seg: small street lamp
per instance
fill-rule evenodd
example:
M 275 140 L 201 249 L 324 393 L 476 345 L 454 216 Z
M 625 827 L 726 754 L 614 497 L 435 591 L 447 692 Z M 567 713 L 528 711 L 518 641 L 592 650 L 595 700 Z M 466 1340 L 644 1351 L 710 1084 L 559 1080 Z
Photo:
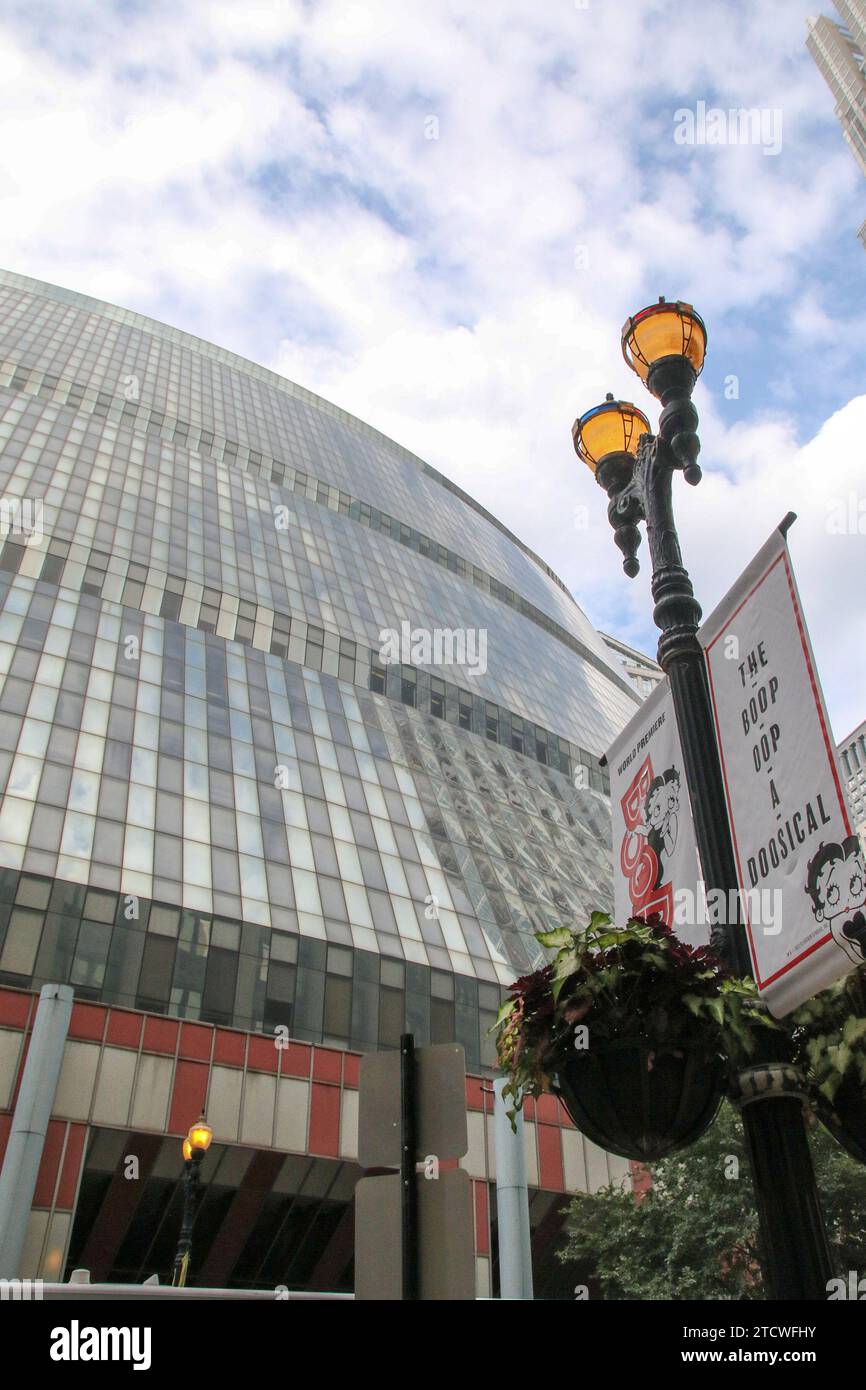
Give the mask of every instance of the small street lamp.
M 690 304 L 662 299 L 627 320 L 622 332 L 622 356 L 662 405 L 657 435 L 651 434 L 648 420 L 635 406 L 608 395 L 604 403 L 580 416 L 573 426 L 574 448 L 608 496 L 608 517 L 629 578 L 639 572 L 640 522 L 646 523 L 652 570 L 653 617 L 661 632 L 657 657 L 670 683 L 706 890 L 722 890 L 710 901 L 739 904 L 739 890 L 703 654 L 697 635 L 702 614 L 682 559 L 673 511 L 672 480 L 678 470 L 693 487 L 700 482 L 698 416 L 691 397 L 704 362 L 708 336 L 702 319 Z M 801 1080 L 781 1054 L 761 1058 L 736 1078 L 733 1097 L 740 1106 L 754 1179 L 768 1289 L 774 1299 L 825 1299 L 832 1269 L 803 1116 Z M 739 920 L 726 924 L 712 921 L 711 944 L 736 974 L 752 974 L 744 927 Z
M 212 1141 L 213 1133 L 203 1114 L 190 1128 L 182 1146 L 184 1162 L 184 1200 L 182 1224 L 174 1260 L 172 1279 L 172 1286 L 183 1287 L 187 1282 L 193 1229 L 200 1190 L 200 1169 L 202 1160 Z

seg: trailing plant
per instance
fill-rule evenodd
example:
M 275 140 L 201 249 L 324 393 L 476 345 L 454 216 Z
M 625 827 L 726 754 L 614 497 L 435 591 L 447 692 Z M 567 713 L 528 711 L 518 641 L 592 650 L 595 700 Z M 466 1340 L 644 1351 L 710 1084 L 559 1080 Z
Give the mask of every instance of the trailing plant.
M 617 1041 L 641 1042 L 655 1055 L 692 1049 L 729 1059 L 732 1065 L 744 1065 L 754 1053 L 760 1030 L 779 1028 L 758 998 L 754 982 L 731 976 L 711 949 L 682 943 L 660 918 L 633 918 L 623 927 L 614 927 L 608 914 L 595 911 L 585 929 L 563 927 L 536 936 L 541 946 L 557 951 L 551 963 L 514 982 L 495 1024 L 499 1065 L 509 1078 L 505 1090 L 519 1110 L 525 1097 L 550 1091 L 558 1069 L 575 1047 L 575 1028 L 585 1027 L 591 1046 Z
M 843 1080 L 854 1079 L 866 1090 L 866 974 L 862 967 L 798 1007 L 786 1021 L 791 1029 L 794 1045 L 794 1060 L 804 1073 L 814 1093 L 832 1106 Z

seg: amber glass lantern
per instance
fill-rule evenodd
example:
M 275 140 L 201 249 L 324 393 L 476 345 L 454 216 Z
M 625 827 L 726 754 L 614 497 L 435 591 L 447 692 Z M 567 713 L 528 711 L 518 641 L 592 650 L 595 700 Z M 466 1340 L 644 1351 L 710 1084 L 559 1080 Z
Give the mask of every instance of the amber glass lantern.
M 703 367 L 707 341 L 707 333 L 703 321 L 691 305 L 677 301 L 670 304 L 662 297 L 658 303 L 646 308 L 627 320 L 622 332 L 622 349 L 625 361 L 646 384 L 652 368 L 664 359 L 685 358 L 697 378 Z
M 639 439 L 649 431 L 649 420 L 634 404 L 615 400 L 609 392 L 605 402 L 588 411 L 575 422 L 572 433 L 576 452 L 583 462 L 595 473 L 598 463 L 609 454 L 636 453 Z
M 204 1114 L 190 1127 L 187 1138 L 184 1142 L 183 1149 L 184 1158 L 191 1158 L 197 1149 L 202 1155 L 209 1147 L 213 1137 L 213 1131 L 206 1121 Z

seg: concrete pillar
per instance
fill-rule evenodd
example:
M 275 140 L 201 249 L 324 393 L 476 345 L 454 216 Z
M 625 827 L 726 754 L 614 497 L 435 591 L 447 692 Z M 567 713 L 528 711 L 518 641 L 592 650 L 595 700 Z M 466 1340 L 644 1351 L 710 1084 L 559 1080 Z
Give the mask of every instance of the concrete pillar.
M 494 1130 L 500 1293 L 501 1300 L 533 1300 L 533 1288 L 527 1175 L 524 1142 L 524 1119 L 521 1111 L 516 1116 L 517 1132 L 513 1132 L 502 1095 L 505 1078 L 497 1078 L 494 1082 Z
M 42 987 L 0 1179 L 0 1278 L 19 1277 L 21 1258 L 49 1120 L 53 1106 L 72 1011 L 73 991 L 69 985 L 47 984 Z

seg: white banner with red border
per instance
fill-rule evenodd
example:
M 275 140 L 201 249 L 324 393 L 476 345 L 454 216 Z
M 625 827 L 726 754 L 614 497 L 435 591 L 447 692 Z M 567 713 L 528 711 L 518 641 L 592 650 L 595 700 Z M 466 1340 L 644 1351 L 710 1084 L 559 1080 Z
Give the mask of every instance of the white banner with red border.
M 705 654 L 712 707 L 750 952 L 757 985 L 775 1016 L 782 1016 L 863 961 L 866 950 L 866 880 L 862 848 L 852 832 L 838 762 L 785 537 L 777 529 L 699 631 Z
M 645 917 L 657 912 L 675 931 L 679 938 L 695 946 L 709 943 L 709 930 L 681 749 L 669 684 L 664 678 L 607 751 L 606 758 L 610 772 L 615 906 L 615 921 L 622 926 L 633 915 Z

